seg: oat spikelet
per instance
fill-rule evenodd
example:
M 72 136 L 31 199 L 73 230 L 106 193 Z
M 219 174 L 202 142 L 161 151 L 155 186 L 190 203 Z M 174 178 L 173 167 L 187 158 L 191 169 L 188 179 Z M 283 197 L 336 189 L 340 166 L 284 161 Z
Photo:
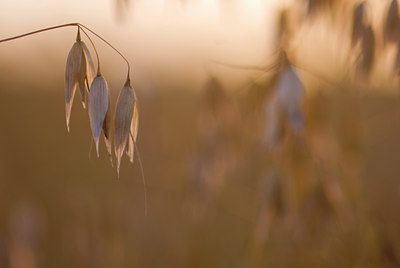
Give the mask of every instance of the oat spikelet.
M 130 152 L 134 144 L 131 137 L 131 131 L 136 111 L 135 112 L 136 100 L 136 96 L 133 89 L 130 85 L 128 79 L 118 97 L 116 106 L 115 111 L 115 117 L 114 121 L 115 127 L 115 152 L 117 159 L 117 171 L 119 175 L 120 164 L 122 156 L 125 150 L 128 142 L 128 151 Z
M 369 26 L 365 29 L 361 42 L 361 50 L 359 58 L 358 67 L 357 65 L 358 70 L 357 70 L 360 74 L 365 76 L 365 78 L 369 76 L 373 68 L 375 56 L 375 45 L 376 47 L 375 36 L 373 30 L 371 26 Z
M 397 0 L 392 0 L 385 19 L 383 32 L 384 36 L 384 42 L 385 44 L 389 42 L 397 42 L 399 39 L 399 35 L 398 31 L 400 26 L 400 20 L 398 6 Z
M 284 110 L 290 122 L 295 129 L 301 128 L 303 124 L 303 118 L 301 110 L 301 107 L 304 96 L 304 89 L 300 79 L 296 73 L 290 65 L 287 65 L 280 77 L 278 82 L 277 89 L 277 97 L 280 104 Z
M 105 79 L 99 74 L 94 78 L 92 85 L 91 85 L 89 94 L 88 105 L 90 124 L 94 141 L 95 141 L 97 156 L 99 156 L 99 139 L 105 125 L 106 130 L 108 130 L 108 120 L 107 113 L 109 113 L 109 91 L 107 83 Z M 110 152 L 109 146 L 111 145 L 107 145 L 107 142 L 109 138 L 109 133 L 105 133 L 107 148 Z
M 266 131 L 266 139 L 268 144 L 272 146 L 279 142 L 284 132 L 284 125 L 288 122 L 294 132 L 302 131 L 304 122 L 301 108 L 304 96 L 304 89 L 300 79 L 296 73 L 290 65 L 291 64 L 286 64 L 286 65 L 279 76 L 275 92 L 271 99 L 269 99 L 266 105 L 267 122 Z
M 88 86 L 90 86 L 93 80 L 94 73 L 93 62 L 88 49 L 85 44 L 81 40 L 79 30 L 78 32 L 76 41 L 70 51 L 67 58 L 65 77 L 66 97 L 66 118 L 67 128 L 69 132 L 69 126 L 71 110 L 76 89 L 78 85 L 81 93 L 83 107 L 85 108 L 85 101 L 86 103 L 85 92 Z
M 352 34 L 352 38 L 351 43 L 352 47 L 356 46 L 356 45 L 362 38 L 363 33 L 365 29 L 366 14 L 365 13 L 365 1 L 361 2 L 354 8 L 353 17 Z

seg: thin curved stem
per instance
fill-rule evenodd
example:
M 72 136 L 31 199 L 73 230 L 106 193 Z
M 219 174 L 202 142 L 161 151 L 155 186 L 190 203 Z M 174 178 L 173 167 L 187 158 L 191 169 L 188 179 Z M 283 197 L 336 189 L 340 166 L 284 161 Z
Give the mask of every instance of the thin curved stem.
M 16 36 L 0 40 L 0 43 L 9 41 L 17 39 L 31 35 L 39 33 L 56 29 L 66 27 L 74 26 L 79 27 L 79 24 L 77 23 L 67 23 L 69 24 L 64 24 L 55 26 L 42 29 L 31 32 Z
M 324 76 L 317 73 L 308 69 L 308 68 L 295 63 L 291 63 L 293 62 L 289 63 L 294 67 L 299 70 L 307 73 L 313 76 L 319 80 L 324 82 L 332 87 L 340 89 L 343 89 L 343 86 L 337 83 L 332 81 Z
M 278 54 L 278 60 L 275 61 L 268 65 L 262 66 L 246 65 L 234 64 L 220 61 L 212 59 L 209 61 L 212 63 L 224 66 L 231 68 L 246 70 L 253 71 L 260 71 L 264 72 L 277 71 L 281 66 L 281 62 L 279 61 L 279 57 L 280 57 L 282 52 L 280 48 L 272 54 Z
M 93 42 L 90 37 L 86 32 L 84 29 L 82 29 L 81 24 L 77 23 L 67 23 L 69 24 L 64 24 L 45 28 L 38 30 L 30 32 L 16 36 L 0 40 L 0 43 L 15 40 L 21 38 L 39 33 L 48 31 L 61 28 L 74 26 L 73 27 L 78 27 L 78 34 L 77 41 L 81 41 L 80 40 L 79 30 L 82 30 L 82 32 L 86 35 L 93 47 L 96 55 L 98 66 L 98 70 L 100 70 L 100 62 L 98 53 L 96 48 Z
M 129 62 L 123 54 L 107 41 L 99 35 L 89 28 L 84 25 L 77 23 L 80 26 L 84 28 L 90 32 L 104 42 L 109 46 L 123 58 L 127 65 L 128 69 L 127 81 L 131 80 L 130 79 L 130 64 Z
M 121 56 L 126 63 L 128 67 L 127 82 L 131 81 L 130 80 L 130 64 L 126 57 L 123 54 L 107 41 L 91 29 L 80 23 L 66 23 L 68 24 L 63 24 L 55 26 L 49 27 L 34 31 L 8 38 L 2 39 L 1 38 L 0 43 L 1 43 L 14 40 L 21 38 L 39 33 L 56 29 L 66 27 L 74 26 L 81 30 L 87 36 L 95 51 L 97 60 L 98 62 L 98 74 L 100 71 L 100 63 L 98 54 L 95 46 L 92 40 L 85 30 L 89 31 L 91 33 L 107 44 L 110 47 Z
M 101 73 L 100 70 L 100 62 L 98 53 L 96 48 L 91 38 L 90 37 L 83 28 L 79 25 L 77 25 L 78 27 L 78 29 L 82 30 L 82 31 L 86 36 L 90 42 L 95 52 L 97 60 L 98 66 L 97 74 L 99 75 Z
M 280 64 L 274 63 L 269 66 L 255 66 L 245 65 L 233 64 L 219 61 L 215 60 L 209 60 L 213 63 L 224 66 L 232 68 L 245 70 L 256 71 L 269 72 L 267 71 L 275 70 L 278 66 Z

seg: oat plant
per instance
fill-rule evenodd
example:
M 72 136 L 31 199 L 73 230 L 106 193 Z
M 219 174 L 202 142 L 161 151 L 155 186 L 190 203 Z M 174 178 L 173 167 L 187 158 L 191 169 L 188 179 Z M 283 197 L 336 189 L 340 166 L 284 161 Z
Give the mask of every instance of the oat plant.
M 0 43 L 11 41 L 32 35 L 52 30 L 68 27 L 77 27 L 77 33 L 76 40 L 69 52 L 67 59 L 65 74 L 65 100 L 66 122 L 68 133 L 70 130 L 70 123 L 71 111 L 76 90 L 79 88 L 83 107 L 86 108 L 87 103 L 91 130 L 96 149 L 97 156 L 99 157 L 99 146 L 100 136 L 104 137 L 106 147 L 112 163 L 111 127 L 114 126 L 113 132 L 115 133 L 115 152 L 117 160 L 117 173 L 119 177 L 120 164 L 123 153 L 126 151 L 130 161 L 133 163 L 135 147 L 142 174 L 143 183 L 145 190 L 145 213 L 147 213 L 147 205 L 146 188 L 142 164 L 136 143 L 136 139 L 138 132 L 138 115 L 137 100 L 135 92 L 131 85 L 130 74 L 130 63 L 123 54 L 107 41 L 89 28 L 79 23 L 69 23 L 41 29 L 16 36 L 0 40 Z M 112 118 L 110 108 L 110 91 L 106 80 L 103 76 L 101 72 L 99 55 L 90 34 L 98 38 L 116 52 L 127 63 L 127 74 L 125 83 L 119 94 L 114 117 L 114 124 L 111 123 Z M 81 38 L 82 31 L 91 44 L 95 53 L 97 64 L 96 76 L 92 57 L 88 48 Z

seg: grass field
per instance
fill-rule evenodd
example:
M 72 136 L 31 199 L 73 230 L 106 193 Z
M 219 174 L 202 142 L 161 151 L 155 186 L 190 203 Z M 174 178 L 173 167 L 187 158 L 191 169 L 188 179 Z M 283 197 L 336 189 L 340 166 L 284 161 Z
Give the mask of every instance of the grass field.
M 272 152 L 260 143 L 262 132 L 262 109 L 255 99 L 261 88 L 251 88 L 239 99 L 227 98 L 225 107 L 235 115 L 235 121 L 223 126 L 237 130 L 222 131 L 222 140 L 231 142 L 211 143 L 200 128 L 211 128 L 207 111 L 210 107 L 203 95 L 194 91 L 160 90 L 151 95 L 138 96 L 140 100 L 140 129 L 138 141 L 146 177 L 149 206 L 148 216 L 144 217 L 144 194 L 137 162 L 132 166 L 124 157 L 119 180 L 110 164 L 103 143 L 99 160 L 93 151 L 89 161 L 90 132 L 87 114 L 76 101 L 72 114 L 70 135 L 66 130 L 64 112 L 64 95 L 62 85 L 48 91 L 33 87 L 28 90 L 20 90 L 7 83 L 0 83 L 0 179 L 0 267 L 266 267 L 311 267 L 347 266 L 370 267 L 395 266 L 399 264 L 400 216 L 398 205 L 400 190 L 399 174 L 400 148 L 399 105 L 396 97 L 378 93 L 346 91 L 322 91 L 307 98 L 305 135 L 296 138 L 288 134 L 279 149 Z M 207 176 L 197 176 L 205 170 Z

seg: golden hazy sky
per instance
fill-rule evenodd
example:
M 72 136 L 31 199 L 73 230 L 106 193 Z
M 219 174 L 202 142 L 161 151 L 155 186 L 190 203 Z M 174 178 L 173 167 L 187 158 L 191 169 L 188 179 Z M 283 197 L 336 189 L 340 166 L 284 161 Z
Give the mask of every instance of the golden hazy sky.
M 216 0 L 186 0 L 184 5 L 181 0 L 145 0 L 131 1 L 131 5 L 119 13 L 114 0 L 1 0 L 0 5 L 0 37 L 4 38 L 50 26 L 71 22 L 79 22 L 91 28 L 121 50 L 133 64 L 133 69 L 136 73 L 146 68 L 167 68 L 171 70 L 176 67 L 178 76 L 181 68 L 189 70 L 188 65 L 203 65 L 202 60 L 211 57 L 227 58 L 248 63 L 261 63 L 260 55 L 265 55 L 275 18 L 274 14 L 280 1 L 246 0 L 237 0 L 235 6 L 231 7 Z M 48 72 L 54 72 L 64 66 L 67 54 L 74 41 L 76 29 L 59 29 L 54 31 L 13 41 L 0 47 L 0 56 L 5 64 L 0 70 L 24 72 L 40 79 L 47 79 L 50 83 L 52 79 L 48 77 Z M 103 66 L 110 68 L 110 76 L 117 75 L 126 68 L 118 56 L 100 42 L 96 41 Z M 63 70 L 51 77 L 58 80 L 62 78 Z

